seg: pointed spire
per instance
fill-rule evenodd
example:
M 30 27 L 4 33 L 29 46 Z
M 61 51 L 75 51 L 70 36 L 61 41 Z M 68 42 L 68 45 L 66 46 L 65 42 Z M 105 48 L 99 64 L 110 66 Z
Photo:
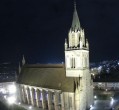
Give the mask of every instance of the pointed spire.
M 22 62 L 22 66 L 26 63 L 24 55 L 23 54 Z
M 65 39 L 65 49 L 66 51 L 68 47 L 67 40 L 68 39 Z
M 86 39 L 86 46 L 88 50 L 89 48 L 89 46 L 88 39 Z
M 76 8 L 76 2 L 74 0 L 74 10 L 72 23 L 71 29 L 75 30 L 79 30 L 80 28 L 80 23 L 78 15 Z
M 21 72 L 21 67 L 19 62 L 19 75 Z

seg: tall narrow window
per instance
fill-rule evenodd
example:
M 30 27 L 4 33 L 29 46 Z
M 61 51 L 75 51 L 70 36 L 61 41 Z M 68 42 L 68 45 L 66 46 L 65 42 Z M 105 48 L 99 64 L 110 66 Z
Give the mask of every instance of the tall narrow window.
M 73 57 L 72 59 L 72 68 L 74 68 Z
M 74 67 L 73 65 L 74 69 L 75 67 L 75 58 L 73 58 Z
M 72 58 L 70 58 L 70 65 L 72 69 L 73 67 L 73 65 Z

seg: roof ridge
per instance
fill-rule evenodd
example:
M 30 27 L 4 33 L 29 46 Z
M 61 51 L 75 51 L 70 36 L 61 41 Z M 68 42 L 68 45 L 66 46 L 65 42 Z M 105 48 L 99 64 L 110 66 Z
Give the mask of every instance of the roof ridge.
M 36 67 L 41 68 L 39 67 L 49 68 L 47 67 L 54 68 L 63 68 L 64 66 L 64 64 L 26 64 L 25 67 Z

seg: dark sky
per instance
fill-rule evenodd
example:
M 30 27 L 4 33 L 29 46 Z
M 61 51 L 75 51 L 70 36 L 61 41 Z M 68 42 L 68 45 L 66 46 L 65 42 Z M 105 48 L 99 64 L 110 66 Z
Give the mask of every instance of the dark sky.
M 11 62 L 18 63 L 22 59 L 22 55 L 24 54 L 27 62 L 30 63 L 57 63 L 64 62 L 64 39 L 68 37 L 68 32 L 72 22 L 73 10 L 73 0 L 0 0 L 0 62 Z M 90 61 L 95 62 L 105 60 L 119 59 L 119 0 L 77 0 L 77 9 L 81 25 L 85 30 L 86 37 L 88 38 L 90 45 Z

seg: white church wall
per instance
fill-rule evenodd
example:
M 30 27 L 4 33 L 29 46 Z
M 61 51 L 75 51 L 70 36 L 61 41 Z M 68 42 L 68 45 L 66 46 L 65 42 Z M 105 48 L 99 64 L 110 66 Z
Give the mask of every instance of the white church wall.
M 62 99 L 63 97 L 62 102 L 62 110 L 75 110 L 75 106 L 74 97 L 74 93 L 67 92 L 63 92 L 62 95 Z

